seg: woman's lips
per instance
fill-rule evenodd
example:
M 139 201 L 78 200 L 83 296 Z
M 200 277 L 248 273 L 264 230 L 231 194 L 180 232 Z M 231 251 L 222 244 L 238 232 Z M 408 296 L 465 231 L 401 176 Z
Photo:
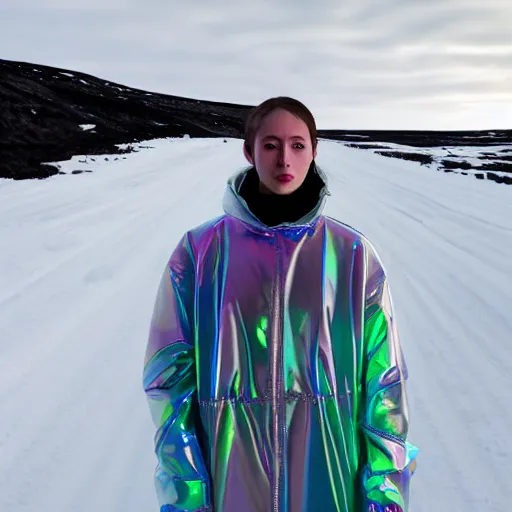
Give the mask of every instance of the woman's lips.
M 293 180 L 294 179 L 293 175 L 289 174 L 281 174 L 276 177 L 277 180 L 282 183 L 287 183 Z

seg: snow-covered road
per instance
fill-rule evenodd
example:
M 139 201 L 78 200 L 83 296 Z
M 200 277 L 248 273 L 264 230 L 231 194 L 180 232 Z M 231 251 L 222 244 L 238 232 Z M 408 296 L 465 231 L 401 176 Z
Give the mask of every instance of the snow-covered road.
M 176 139 L 145 143 L 155 148 L 128 155 L 126 159 L 64 164 L 64 169 L 92 169 L 94 173 L 54 177 L 44 181 L 0 182 L 0 512 L 136 512 L 158 510 L 153 484 L 153 428 L 142 389 L 141 374 L 149 320 L 161 272 L 174 245 L 185 230 L 221 213 L 221 200 L 227 177 L 244 164 L 240 140 Z M 320 142 L 318 163 L 329 173 L 331 193 L 326 212 L 364 232 L 376 244 L 388 271 L 410 377 L 411 441 L 420 448 L 417 473 L 412 481 L 411 512 L 506 512 L 512 487 L 512 446 L 508 437 L 512 429 L 512 314 L 512 187 L 434 172 L 415 163 L 390 159 L 332 142 Z

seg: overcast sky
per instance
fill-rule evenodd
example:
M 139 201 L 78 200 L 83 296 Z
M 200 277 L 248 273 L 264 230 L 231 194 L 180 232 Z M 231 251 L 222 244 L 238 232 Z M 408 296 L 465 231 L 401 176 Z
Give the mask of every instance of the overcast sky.
M 312 108 L 320 128 L 375 129 L 465 129 L 512 128 L 512 0 L 247 0 L 12 0 L 0 0 L 0 58 L 50 65 L 80 71 L 137 88 L 188 97 L 254 105 L 271 96 L 286 95 L 298 98 Z

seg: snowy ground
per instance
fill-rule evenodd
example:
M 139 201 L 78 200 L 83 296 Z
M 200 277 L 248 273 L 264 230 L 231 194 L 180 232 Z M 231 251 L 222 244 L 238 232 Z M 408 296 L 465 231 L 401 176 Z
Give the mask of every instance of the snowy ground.
M 422 156 L 431 158 L 431 163 L 423 164 L 430 169 L 446 172 L 446 166 L 450 166 L 448 172 L 466 175 L 481 176 L 482 180 L 489 179 L 489 173 L 502 177 L 511 177 L 512 167 L 510 161 L 512 154 L 512 148 L 511 144 L 503 145 L 471 146 L 453 146 L 447 145 L 443 147 L 415 147 L 401 144 L 384 142 L 372 142 L 358 142 L 343 143 L 350 146 L 354 144 L 363 149 L 377 153 L 398 153 L 404 155 Z M 483 164 L 488 167 L 482 168 Z
M 43 181 L 0 181 L 0 470 L 0 510 L 7 512 L 135 512 L 157 510 L 152 478 L 155 463 L 152 440 L 154 432 L 140 381 L 149 320 L 158 283 L 167 258 L 184 230 L 220 213 L 225 179 L 243 163 L 240 141 L 193 139 L 149 142 L 155 149 L 144 149 L 119 161 L 77 158 L 62 170 L 91 169 L 92 173 L 54 177 Z M 418 470 L 413 480 L 411 512 L 506 512 L 511 491 L 512 460 L 510 391 L 512 387 L 512 188 L 429 170 L 416 163 L 386 158 L 330 142 L 321 142 L 318 161 L 330 175 L 332 195 L 326 212 L 362 230 L 374 241 L 387 267 L 410 374 L 411 441 L 420 447 Z

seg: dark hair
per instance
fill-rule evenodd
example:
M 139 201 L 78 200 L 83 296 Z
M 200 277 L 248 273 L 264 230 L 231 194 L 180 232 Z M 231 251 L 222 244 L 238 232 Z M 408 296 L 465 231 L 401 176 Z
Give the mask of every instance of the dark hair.
M 251 110 L 246 120 L 245 127 L 245 139 L 244 144 L 248 153 L 252 156 L 252 151 L 254 144 L 256 133 L 259 128 L 262 121 L 267 115 L 277 109 L 282 109 L 287 111 L 299 118 L 307 125 L 311 138 L 313 148 L 316 148 L 317 142 L 317 130 L 315 120 L 311 112 L 304 104 L 297 100 L 289 97 L 275 97 L 266 100 L 258 106 Z

